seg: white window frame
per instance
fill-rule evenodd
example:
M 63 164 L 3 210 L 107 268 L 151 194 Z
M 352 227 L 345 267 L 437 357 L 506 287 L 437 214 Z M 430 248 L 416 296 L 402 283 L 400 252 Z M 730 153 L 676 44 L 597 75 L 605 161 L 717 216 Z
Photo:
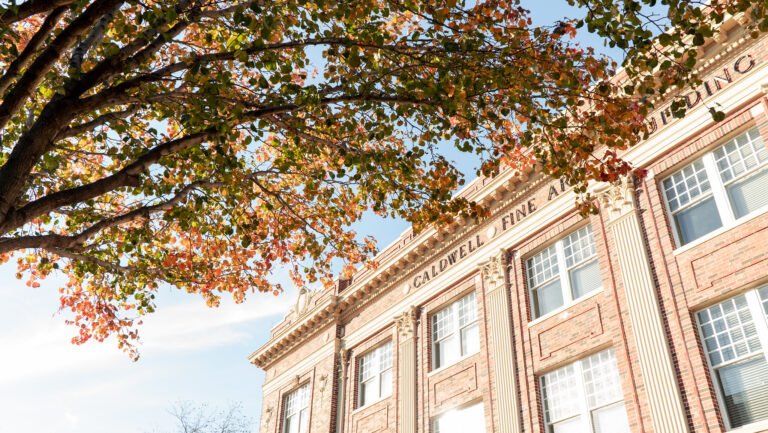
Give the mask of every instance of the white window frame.
M 309 433 L 309 410 L 311 401 L 310 386 L 308 382 L 283 395 L 283 400 L 284 410 L 283 408 L 282 424 L 281 429 L 283 433 L 288 433 L 288 420 L 295 416 L 299 426 L 299 433 Z M 297 397 L 304 399 L 305 405 L 291 413 L 288 412 L 288 398 L 298 393 L 304 393 L 303 397 Z M 306 428 L 301 431 L 302 420 L 305 420 L 303 424 Z
M 731 138 L 710 149 L 703 155 L 678 168 L 660 181 L 659 186 L 664 203 L 666 214 L 671 227 L 674 240 L 677 248 L 675 252 L 680 252 L 734 227 L 760 214 L 768 211 L 768 204 L 736 219 L 726 188 L 730 184 L 745 180 L 759 171 L 768 169 L 768 162 L 764 162 L 743 173 L 737 178 L 732 179 L 724 184 L 717 165 L 715 154 L 716 150 L 728 144 L 737 138 L 758 127 L 753 126 L 742 130 Z M 664 183 L 674 175 L 699 160 L 703 162 L 707 179 L 710 185 L 710 191 L 705 195 L 700 196 L 682 206 L 673 212 L 670 207 Z M 718 228 L 685 244 L 682 243 L 674 215 L 679 212 L 695 205 L 704 200 L 709 194 L 713 197 L 722 225 Z M 766 139 L 759 135 L 765 144 Z
M 697 329 L 705 360 L 718 403 L 718 409 L 726 426 L 726 430 L 733 430 L 730 418 L 726 408 L 724 395 L 718 380 L 717 370 L 730 366 L 761 355 L 768 361 L 768 319 L 762 308 L 758 291 L 767 286 L 763 285 L 735 295 L 696 311 L 695 317 Z M 721 303 L 743 295 L 745 296 L 750 314 L 754 323 L 759 342 L 761 346 L 762 353 L 753 353 L 746 355 L 742 355 L 713 367 L 705 343 L 705 338 L 698 313 Z M 768 418 L 737 427 L 738 431 L 758 431 L 749 428 L 753 426 L 759 426 L 761 432 L 763 427 L 768 426 Z
M 386 343 L 381 345 L 359 357 L 358 366 L 358 378 L 357 382 L 358 390 L 358 408 L 362 408 L 380 401 L 390 396 L 392 392 L 392 384 L 391 382 L 386 395 L 384 389 L 385 380 L 384 375 L 390 372 L 390 381 L 394 380 L 393 371 L 393 346 L 391 340 Z M 378 366 L 373 375 L 364 380 L 362 376 L 362 363 L 367 359 L 372 359 L 371 365 Z M 376 397 L 369 401 L 365 401 L 365 395 L 362 391 L 365 384 L 375 384 L 378 391 Z M 383 355 L 389 349 L 389 359 L 387 368 L 383 363 Z
M 592 261 L 598 259 L 596 244 L 594 237 L 594 231 L 591 227 L 591 224 L 587 224 L 576 229 L 566 234 L 558 239 L 552 244 L 548 244 L 546 248 L 542 249 L 531 255 L 525 262 L 525 276 L 531 308 L 531 321 L 538 321 L 550 317 L 580 301 L 588 299 L 593 295 L 603 290 L 602 273 L 602 269 L 600 269 L 601 279 L 600 286 L 589 292 L 588 292 L 577 298 L 573 298 L 573 291 L 569 273 L 570 271 L 586 265 Z M 564 244 L 567 237 L 585 228 L 589 228 L 592 232 L 592 238 L 595 248 L 595 254 L 577 263 L 570 267 L 567 267 L 567 263 Z M 553 245 L 555 246 L 558 270 L 558 273 L 534 287 L 531 287 L 529 275 L 529 269 L 530 261 L 536 256 Z M 539 288 L 543 287 L 552 282 L 559 278 L 560 280 L 560 286 L 563 298 L 563 304 L 549 312 L 537 316 L 536 307 L 535 290 Z
M 480 352 L 478 344 L 478 351 L 463 353 L 463 331 L 474 326 L 477 327 L 478 339 L 480 338 L 479 321 L 479 316 L 476 291 L 473 291 L 457 299 L 450 304 L 436 311 L 431 315 L 429 319 L 432 356 L 432 371 L 436 371 L 457 363 L 463 359 Z M 450 347 L 458 352 L 458 356 L 442 365 L 438 365 L 437 348 L 437 344 L 452 337 L 454 337 L 454 344 Z M 439 339 L 435 336 L 434 321 L 438 314 L 445 311 L 450 311 L 450 318 L 452 325 L 452 332 Z M 475 319 L 461 327 L 459 323 L 459 308 L 460 302 L 469 297 L 474 297 Z
M 597 406 L 590 408 L 588 399 L 586 382 L 584 378 L 584 368 L 583 364 L 585 360 L 591 357 L 607 351 L 613 351 L 614 362 L 618 363 L 615 357 L 615 351 L 612 347 L 592 354 L 583 358 L 577 360 L 560 368 L 566 368 L 573 365 L 576 380 L 577 392 L 579 395 L 577 403 L 578 409 L 578 413 L 566 418 L 554 420 L 547 420 L 546 407 L 547 407 L 545 387 L 545 378 L 549 373 L 543 374 L 539 379 L 539 384 L 541 391 L 542 406 L 545 410 L 543 414 L 544 429 L 545 433 L 551 433 L 554 431 L 552 425 L 564 421 L 578 417 L 582 420 L 581 424 L 582 428 L 587 427 L 590 433 L 596 432 L 592 415 L 594 412 L 614 406 L 623 405 L 626 413 L 626 402 L 624 399 L 607 402 Z M 623 395 L 623 384 L 619 375 L 618 380 Z

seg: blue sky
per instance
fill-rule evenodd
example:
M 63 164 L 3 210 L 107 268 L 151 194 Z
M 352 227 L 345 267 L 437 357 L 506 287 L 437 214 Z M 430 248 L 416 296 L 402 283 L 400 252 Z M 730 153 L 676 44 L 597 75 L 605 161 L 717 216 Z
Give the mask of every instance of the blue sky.
M 57 289 L 62 285 L 61 277 L 49 279 L 35 290 L 15 278 L 14 261 L 0 266 L 0 421 L 0 432 L 69 433 L 129 433 L 170 432 L 174 421 L 167 411 L 178 401 L 188 401 L 222 407 L 232 402 L 242 402 L 244 413 L 258 421 L 263 373 L 247 362 L 246 356 L 268 339 L 270 329 L 294 302 L 295 292 L 290 290 L 278 297 L 267 294 L 253 296 L 241 306 L 225 301 L 219 309 L 209 309 L 201 299 L 164 287 L 158 295 L 158 312 L 146 318 L 142 329 L 141 360 L 135 363 L 117 349 L 114 341 L 75 346 L 68 343 L 74 332 L 56 312 L 58 307 Z M 389 220 L 383 223 L 378 217 L 369 216 L 356 228 L 361 235 L 374 235 L 383 248 L 407 228 L 405 222 Z M 529 0 L 522 3 L 532 10 L 537 22 L 548 23 L 571 13 L 564 0 Z M 466 169 L 468 180 L 474 177 L 473 162 L 466 156 L 461 156 L 460 166 Z M 586 34 L 578 38 L 585 44 L 594 43 L 595 39 Z

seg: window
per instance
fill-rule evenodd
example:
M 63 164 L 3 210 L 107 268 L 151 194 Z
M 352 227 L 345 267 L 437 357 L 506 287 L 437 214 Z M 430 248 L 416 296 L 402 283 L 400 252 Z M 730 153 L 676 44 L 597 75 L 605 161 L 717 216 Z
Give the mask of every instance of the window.
M 551 433 L 582 433 L 586 432 L 601 433 L 630 433 L 614 351 L 609 349 L 568 365 L 545 375 L 541 379 L 545 413 L 546 432 Z
M 449 411 L 437 417 L 434 422 L 434 433 L 485 433 L 485 423 L 483 405 L 481 402 L 473 405 L 458 409 Z
M 765 322 L 768 317 L 768 286 L 734 297 L 697 313 L 697 318 L 705 351 L 712 371 L 713 381 L 718 389 L 722 409 L 729 427 L 734 428 L 762 420 L 768 419 L 768 362 L 765 349 L 768 345 L 768 327 Z
M 309 384 L 305 384 L 294 391 L 286 395 L 284 401 L 284 410 L 283 433 L 308 433 L 308 427 L 309 390 Z
M 439 368 L 452 363 L 467 355 L 478 352 L 480 348 L 479 328 L 477 322 L 477 309 L 475 292 L 471 293 L 434 314 L 432 318 L 433 364 L 434 368 Z
M 591 226 L 587 226 L 569 235 L 527 260 L 528 285 L 531 292 L 534 318 L 540 317 L 587 294 L 600 289 L 602 284 L 600 270 L 597 259 L 595 245 Z
M 768 205 L 768 152 L 758 130 L 754 128 L 710 152 L 667 178 L 662 183 L 663 188 L 679 245 L 684 245 L 709 233 L 723 226 L 733 225 L 736 220 Z
M 359 408 L 391 395 L 392 389 L 392 343 L 390 342 L 375 349 L 361 357 L 359 363 Z

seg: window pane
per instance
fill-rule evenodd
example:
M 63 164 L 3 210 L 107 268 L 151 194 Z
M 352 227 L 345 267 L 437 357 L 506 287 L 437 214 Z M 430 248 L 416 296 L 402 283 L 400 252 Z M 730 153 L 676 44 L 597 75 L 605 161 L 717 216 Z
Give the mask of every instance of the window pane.
M 559 422 L 552 425 L 552 433 L 583 433 L 584 431 L 583 425 L 580 417 L 576 417 L 571 419 Z
M 675 222 L 681 242 L 684 245 L 721 227 L 722 223 L 713 197 L 711 197 L 687 209 L 680 211 L 674 215 Z
M 664 180 L 663 185 L 667 202 L 671 211 L 674 212 L 688 203 L 697 197 L 710 191 L 711 189 L 703 161 L 700 159 L 686 167 Z
M 308 409 L 304 408 L 299 414 L 299 423 L 298 421 L 299 430 L 298 428 L 299 433 L 307 433 L 308 431 L 307 425 L 308 423 Z
M 533 291 L 533 296 L 535 316 L 538 317 L 556 309 L 564 304 L 560 280 L 556 279 L 550 283 Z
M 736 182 L 726 187 L 732 208 L 736 218 L 739 218 L 759 209 L 764 206 L 768 205 L 768 170 L 762 169 L 760 171 L 747 177 L 745 180 Z
M 377 349 L 379 352 L 380 370 L 381 371 L 391 368 L 392 364 L 392 343 L 390 342 Z
M 579 413 L 579 399 L 580 401 L 579 383 L 574 365 L 570 364 L 543 376 L 542 381 L 546 421 L 550 423 L 574 416 Z
M 434 353 L 435 364 L 434 368 L 439 368 L 442 366 L 449 364 L 454 360 L 458 358 L 455 341 L 455 337 L 451 337 L 438 342 L 434 345 L 435 355 Z
M 556 249 L 554 245 L 552 245 L 529 259 L 527 263 L 527 268 L 529 287 L 532 288 L 536 287 L 558 275 L 559 269 L 557 259 Z
M 467 407 L 460 411 L 459 412 L 462 418 L 462 426 L 461 433 L 483 433 L 485 429 L 484 409 L 482 404 L 475 404 L 475 405 Z
M 434 315 L 432 320 L 433 326 L 433 340 L 437 341 L 449 335 L 453 332 L 453 310 L 449 307 L 438 312 Z
M 571 267 L 588 259 L 596 254 L 595 245 L 591 226 L 588 225 L 563 239 L 563 244 L 567 267 Z
M 715 156 L 722 180 L 726 183 L 740 176 L 746 172 L 760 165 L 768 159 L 768 152 L 757 129 L 757 127 L 739 136 L 714 151 Z
M 360 384 L 360 407 L 364 406 L 378 399 L 378 386 L 377 381 L 375 378 Z
M 479 352 L 480 348 L 479 328 L 477 324 L 468 327 L 461 330 L 461 335 L 462 357 L 470 354 Z
M 485 423 L 483 405 L 481 403 L 467 407 L 449 411 L 437 417 L 434 423 L 434 433 L 485 433 Z
M 750 360 L 718 369 L 717 373 L 731 426 L 734 428 L 761 420 L 768 419 L 768 364 L 763 356 L 759 356 Z
M 614 350 L 610 349 L 598 353 L 582 360 L 582 369 L 586 391 L 587 400 L 590 409 L 623 400 L 619 374 L 615 358 Z
M 381 397 L 386 397 L 391 395 L 392 391 L 392 369 L 386 371 L 381 374 Z
M 740 295 L 708 308 L 698 313 L 699 322 L 704 340 L 704 347 L 709 357 L 711 366 L 715 367 L 729 361 L 761 350 L 760 344 L 756 330 L 746 299 L 745 295 Z
M 569 273 L 573 298 L 576 299 L 600 288 L 602 284 L 601 275 L 598 262 L 596 259 L 586 264 L 573 269 Z
M 377 373 L 378 367 L 374 365 L 376 362 L 376 353 L 377 352 L 373 351 L 360 358 L 359 364 L 359 372 L 361 382 L 367 380 L 371 378 Z
M 284 424 L 284 431 L 287 433 L 298 433 L 298 422 L 293 422 L 293 417 L 289 417 L 285 419 Z
M 359 363 L 359 406 L 363 406 L 379 399 L 385 395 L 382 393 L 385 385 L 381 382 L 383 373 L 388 370 L 390 371 L 390 383 L 391 381 L 392 353 L 392 343 L 388 342 L 361 357 Z M 391 390 L 391 382 L 389 385 Z
M 307 433 L 306 420 L 309 402 L 309 385 L 306 384 L 285 396 L 284 405 L 285 403 L 283 423 L 284 426 L 283 431 L 286 433 Z
M 606 407 L 593 411 L 592 416 L 595 433 L 630 433 L 629 423 L 627 417 L 625 405 L 623 403 Z
M 760 288 L 758 292 L 762 304 L 763 310 L 766 316 L 767 319 L 768 317 L 768 286 L 763 286 L 765 287 Z
M 457 301 L 458 309 L 458 318 L 459 326 L 462 327 L 477 320 L 477 313 L 476 296 L 474 291 L 472 293 Z
M 479 337 L 469 334 L 465 339 L 463 328 L 469 329 L 473 323 L 477 323 L 477 314 L 476 293 L 472 292 L 434 314 L 432 321 L 432 335 L 434 359 L 434 369 L 449 364 L 463 355 L 479 349 Z

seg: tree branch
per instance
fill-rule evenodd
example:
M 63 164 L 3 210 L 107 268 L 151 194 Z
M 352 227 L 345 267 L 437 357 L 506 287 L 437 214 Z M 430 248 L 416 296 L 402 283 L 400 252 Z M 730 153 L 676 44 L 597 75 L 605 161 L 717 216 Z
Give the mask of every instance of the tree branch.
M 174 140 L 166 142 L 153 148 L 119 171 L 111 175 L 88 184 L 50 194 L 28 204 L 17 210 L 9 212 L 5 220 L 0 226 L 0 233 L 5 233 L 16 228 L 41 215 L 52 211 L 60 207 L 88 200 L 118 188 L 136 184 L 138 175 L 151 165 L 166 155 L 172 154 L 201 143 L 206 139 L 214 134 L 214 130 L 193 134 Z
M 10 119 L 17 113 L 37 87 L 48 72 L 64 53 L 68 49 L 103 15 L 123 2 L 119 0 L 96 0 L 54 39 L 35 60 L 4 99 L 0 107 L 0 129 L 4 128 Z M 2 208 L 0 208 L 0 215 L 2 215 Z M 0 181 L 4 180 L 0 175 Z
M 159 24 L 142 32 L 140 36 L 125 45 L 115 54 L 103 60 L 77 80 L 73 80 L 65 86 L 68 93 L 78 97 L 96 85 L 107 80 L 123 71 L 129 71 L 149 59 L 164 45 L 184 31 L 197 17 L 197 12 L 184 19 L 167 29 L 167 24 Z M 182 14 L 183 8 L 189 1 L 182 1 L 181 4 L 175 6 L 176 12 Z
M 138 112 L 140 108 L 139 106 L 134 106 L 124 110 L 108 113 L 97 117 L 90 121 L 77 125 L 69 127 L 60 134 L 56 139 L 63 139 L 73 137 L 91 131 L 96 128 L 107 123 L 126 118 Z
M 0 79 L 0 95 L 3 95 L 25 67 L 33 60 L 33 56 L 43 45 L 45 41 L 67 8 L 62 6 L 53 10 L 46 18 L 44 22 L 19 55 L 8 67 Z
M 75 2 L 73 0 L 30 0 L 18 6 L 0 9 L 0 25 L 6 26 L 34 15 L 54 9 L 61 6 L 67 6 Z
M 156 146 L 116 173 L 91 183 L 77 187 L 53 193 L 30 203 L 17 210 L 10 210 L 0 226 L 0 233 L 5 233 L 19 227 L 37 217 L 50 212 L 60 207 L 88 200 L 121 187 L 129 186 L 137 183 L 138 175 L 165 156 L 180 152 L 186 149 L 200 144 L 204 141 L 220 134 L 218 129 L 212 127 L 207 130 L 185 136 Z M 320 105 L 326 105 L 344 102 L 375 102 L 417 104 L 431 105 L 432 101 L 402 96 L 393 96 L 378 94 L 355 94 L 324 98 L 319 101 Z M 268 115 L 290 112 L 302 108 L 300 104 L 286 104 L 277 106 L 258 108 L 245 112 L 238 123 L 242 123 L 255 120 Z
M 70 62 L 70 68 L 78 72 L 80 72 L 83 60 L 91 48 L 99 43 L 103 37 L 107 26 L 112 19 L 119 6 L 119 5 L 102 16 L 88 35 L 74 50 Z
M 54 234 L 31 236 L 22 236 L 15 238 L 0 238 L 0 254 L 21 249 L 41 248 L 49 251 L 54 248 L 82 251 L 85 243 L 103 230 L 130 222 L 140 218 L 147 218 L 153 214 L 167 210 L 186 198 L 189 193 L 195 189 L 218 185 L 217 183 L 197 181 L 191 183 L 180 190 L 169 199 L 159 204 L 141 207 L 120 215 L 102 220 L 75 235 L 65 236 Z

